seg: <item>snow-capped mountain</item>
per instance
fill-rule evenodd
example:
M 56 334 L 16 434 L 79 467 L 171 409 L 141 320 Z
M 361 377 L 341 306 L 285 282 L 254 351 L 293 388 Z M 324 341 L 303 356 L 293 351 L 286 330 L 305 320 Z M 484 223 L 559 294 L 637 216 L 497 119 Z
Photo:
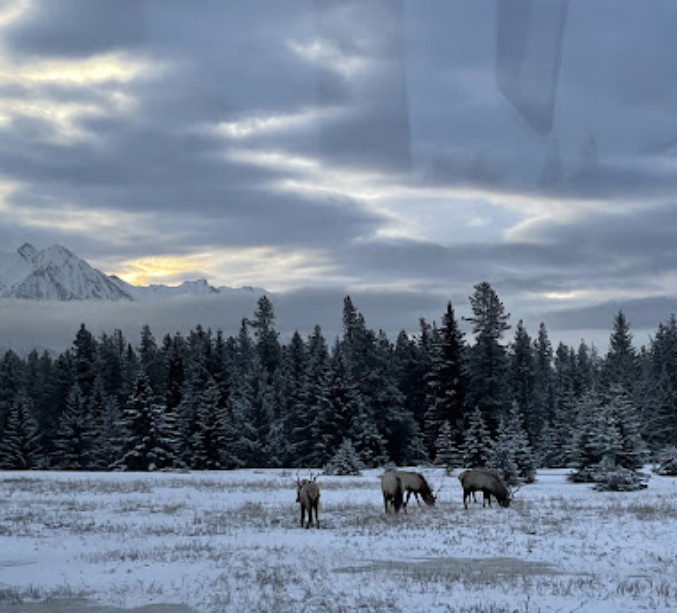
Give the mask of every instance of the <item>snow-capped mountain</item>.
M 259 293 L 264 291 L 251 288 L 236 289 L 225 287 L 217 288 L 210 286 L 206 280 L 189 281 L 175 287 L 160 285 L 153 285 L 146 287 L 134 286 L 115 276 L 108 276 L 94 268 L 63 246 L 55 245 L 39 251 L 27 242 L 13 254 L 0 253 L 0 297 L 35 300 L 56 300 L 60 301 L 75 300 L 142 301 L 168 298 L 181 295 L 202 296 L 233 292 L 248 292 Z

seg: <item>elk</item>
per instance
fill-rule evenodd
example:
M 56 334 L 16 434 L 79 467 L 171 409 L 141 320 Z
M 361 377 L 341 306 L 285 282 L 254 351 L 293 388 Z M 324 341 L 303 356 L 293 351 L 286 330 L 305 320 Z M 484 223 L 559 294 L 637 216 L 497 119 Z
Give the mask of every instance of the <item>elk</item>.
M 301 527 L 304 527 L 305 516 L 307 511 L 308 519 L 305 527 L 308 529 L 313 522 L 313 509 L 315 516 L 315 522 L 316 528 L 320 528 L 318 511 L 320 495 L 320 490 L 315 477 L 309 479 L 297 480 L 297 497 L 296 502 L 300 504 L 301 516 Z
M 388 513 L 392 510 L 397 514 L 403 506 L 404 487 L 400 477 L 395 471 L 389 471 L 380 476 L 384 503 L 385 512 Z
M 463 488 L 463 502 L 466 510 L 468 507 L 468 499 L 477 491 L 483 492 L 483 506 L 485 508 L 487 501 L 491 507 L 491 497 L 495 497 L 501 507 L 509 507 L 511 501 L 512 495 L 510 491 L 501 479 L 497 473 L 488 469 L 472 469 L 462 472 L 458 477 Z
M 410 498 L 413 492 L 418 505 L 420 506 L 419 495 L 428 506 L 434 506 L 436 498 L 424 476 L 420 473 L 407 471 L 395 471 L 395 474 L 400 478 L 403 488 L 406 493 L 406 499 L 403 503 L 403 508 L 405 512 Z

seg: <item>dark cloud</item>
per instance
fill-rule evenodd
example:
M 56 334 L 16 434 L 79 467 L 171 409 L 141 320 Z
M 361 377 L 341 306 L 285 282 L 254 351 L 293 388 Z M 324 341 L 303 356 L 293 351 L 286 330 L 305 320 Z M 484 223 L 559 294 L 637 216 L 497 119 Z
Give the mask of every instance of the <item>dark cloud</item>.
M 29 12 L 10 28 L 3 38 L 6 45 L 17 54 L 39 56 L 76 57 L 130 49 L 142 45 L 146 36 L 144 9 L 145 0 L 60 0 L 57 6 L 47 0 L 38 0 Z

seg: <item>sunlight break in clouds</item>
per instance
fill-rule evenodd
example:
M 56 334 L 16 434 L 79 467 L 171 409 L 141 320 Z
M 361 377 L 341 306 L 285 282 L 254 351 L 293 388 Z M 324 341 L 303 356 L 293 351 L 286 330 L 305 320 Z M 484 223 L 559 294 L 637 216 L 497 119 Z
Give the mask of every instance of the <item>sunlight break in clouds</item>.
M 153 216 L 149 214 L 129 213 L 116 210 L 94 209 L 85 209 L 71 205 L 55 205 L 48 209 L 40 207 L 31 207 L 24 204 L 17 206 L 9 203 L 6 199 L 14 189 L 11 185 L 0 186 L 0 222 L 9 225 L 16 225 L 39 229 L 54 230 L 59 232 L 79 234 L 86 237 L 98 233 L 104 233 L 111 243 L 121 245 L 140 239 L 149 234 L 141 229 L 153 226 Z
M 329 120 L 339 117 L 343 112 L 339 109 L 325 109 L 309 108 L 295 113 L 283 114 L 256 115 L 245 117 L 239 121 L 223 122 L 217 123 L 217 130 L 229 138 L 236 139 L 244 139 L 260 135 L 300 129 L 313 125 L 322 120 Z
M 270 183 L 269 188 L 313 197 L 330 196 L 351 199 L 383 218 L 383 225 L 374 235 L 379 238 L 406 238 L 444 243 L 456 240 L 468 240 L 468 231 L 480 232 L 496 240 L 538 242 L 544 229 L 577 221 L 589 214 L 612 209 L 612 205 L 606 202 L 588 200 L 578 202 L 535 194 L 501 191 L 497 189 L 466 186 L 431 185 L 420 177 L 366 171 L 332 165 L 321 159 L 310 156 L 288 155 L 282 151 L 258 149 L 230 148 L 225 155 L 229 160 L 278 171 L 287 175 Z M 489 209 L 506 211 L 510 215 L 478 215 L 473 209 L 480 201 Z
M 307 43 L 301 43 L 294 41 L 289 42 L 288 46 L 292 51 L 305 60 L 335 73 L 348 80 L 364 75 L 369 70 L 369 64 L 364 57 L 356 55 L 349 55 L 327 41 L 317 39 Z
M 105 83 L 110 81 L 129 82 L 155 69 L 148 62 L 122 54 L 106 54 L 79 60 L 37 61 L 19 69 L 14 68 L 7 72 L 7 67 L 3 66 L 0 76 L 24 80 L 42 82 L 47 81 L 88 85 Z
M 254 283 L 271 291 L 282 291 L 293 288 L 308 281 L 322 281 L 330 271 L 331 263 L 320 251 L 307 249 L 285 251 L 271 247 L 253 247 L 252 248 L 220 249 L 194 253 L 183 256 L 163 255 L 125 261 L 116 269 L 107 271 L 107 274 L 114 274 L 132 285 L 147 285 L 154 284 L 177 285 L 189 278 L 193 280 L 200 277 L 206 277 L 211 285 L 233 287 L 248 286 Z
M 151 73 L 151 67 L 149 63 L 120 54 L 106 54 L 81 60 L 35 61 L 24 64 L 16 64 L 0 54 L 0 85 L 18 83 L 27 89 L 28 94 L 22 98 L 0 97 L 0 125 L 8 126 L 16 119 L 26 117 L 43 121 L 51 127 L 53 141 L 68 142 L 93 138 L 93 134 L 83 129 L 80 120 L 86 117 L 107 116 L 118 113 L 128 113 L 135 108 L 135 98 L 129 92 L 129 84 L 141 76 Z M 103 95 L 95 102 L 85 104 L 55 99 L 50 86 L 54 84 L 90 92 L 99 90 Z
M 30 0 L 19 0 L 8 6 L 3 10 L 0 10 L 0 28 L 10 24 L 19 18 L 31 8 L 31 4 Z

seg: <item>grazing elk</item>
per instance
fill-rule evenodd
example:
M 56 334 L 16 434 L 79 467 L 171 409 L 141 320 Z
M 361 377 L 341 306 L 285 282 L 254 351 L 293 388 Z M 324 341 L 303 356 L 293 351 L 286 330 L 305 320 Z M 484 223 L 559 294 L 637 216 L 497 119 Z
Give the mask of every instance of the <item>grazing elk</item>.
M 393 471 L 389 471 L 380 476 L 384 503 L 385 512 L 389 513 L 391 509 L 397 514 L 403 506 L 404 489 L 402 480 L 398 474 Z
M 313 509 L 314 511 L 316 528 L 320 528 L 318 511 L 320 495 L 320 490 L 315 478 L 311 479 L 297 480 L 297 497 L 296 502 L 300 504 L 301 516 L 301 527 L 304 527 L 305 516 L 307 511 L 308 519 L 305 527 L 309 528 L 313 521 Z
M 491 507 L 491 497 L 495 497 L 501 507 L 509 507 L 511 501 L 512 495 L 510 491 L 501 479 L 497 473 L 488 469 L 472 469 L 462 472 L 458 477 L 461 483 L 463 490 L 463 502 L 466 509 L 468 508 L 467 504 L 470 497 L 474 492 L 481 491 L 483 494 L 483 506 L 485 508 L 487 501 Z
M 403 488 L 406 493 L 406 498 L 403 503 L 403 508 L 405 512 L 410 498 L 413 492 L 418 505 L 420 506 L 419 495 L 428 506 L 434 506 L 436 498 L 424 476 L 420 473 L 407 471 L 395 471 L 395 474 L 400 478 Z

